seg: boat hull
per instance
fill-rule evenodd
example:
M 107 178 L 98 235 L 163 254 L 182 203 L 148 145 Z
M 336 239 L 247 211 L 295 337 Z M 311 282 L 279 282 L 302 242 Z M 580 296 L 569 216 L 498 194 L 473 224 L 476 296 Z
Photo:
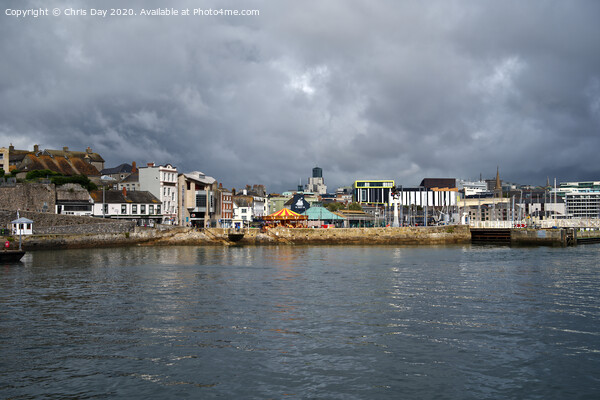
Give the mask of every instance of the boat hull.
M 17 262 L 21 260 L 25 253 L 25 251 L 19 250 L 3 250 L 5 251 L 0 251 L 0 262 Z

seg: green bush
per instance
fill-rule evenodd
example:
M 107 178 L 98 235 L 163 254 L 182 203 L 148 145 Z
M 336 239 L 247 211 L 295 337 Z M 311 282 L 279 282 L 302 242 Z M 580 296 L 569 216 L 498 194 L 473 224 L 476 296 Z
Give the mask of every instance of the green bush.
M 35 180 L 41 178 L 51 177 L 58 176 L 62 176 L 62 175 L 56 172 L 46 169 L 42 170 L 35 170 L 29 171 L 26 175 L 26 180 Z
M 51 178 L 51 182 L 58 186 L 60 186 L 69 183 L 74 183 L 79 184 L 83 187 L 87 189 L 88 191 L 97 190 L 97 186 L 89 180 L 89 178 L 83 175 L 75 175 L 70 177 L 60 176 L 55 176 Z

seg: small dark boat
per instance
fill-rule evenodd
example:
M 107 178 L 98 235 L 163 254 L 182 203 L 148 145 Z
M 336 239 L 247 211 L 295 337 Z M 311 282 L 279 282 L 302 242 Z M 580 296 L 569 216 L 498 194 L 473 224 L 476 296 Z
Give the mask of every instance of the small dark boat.
M 26 251 L 20 250 L 0 250 L 0 262 L 19 262 L 24 255 Z

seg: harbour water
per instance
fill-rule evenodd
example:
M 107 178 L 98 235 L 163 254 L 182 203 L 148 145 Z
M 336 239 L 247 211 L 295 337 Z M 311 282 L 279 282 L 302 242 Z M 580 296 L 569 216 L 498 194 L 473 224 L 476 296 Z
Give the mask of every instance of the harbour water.
M 559 248 L 478 247 L 472 245 L 440 247 L 355 246 L 191 247 L 150 247 L 28 252 L 21 264 L 0 266 L 0 398 L 22 399 L 39 398 L 116 398 L 371 399 L 547 399 L 598 398 L 600 386 L 600 245 Z

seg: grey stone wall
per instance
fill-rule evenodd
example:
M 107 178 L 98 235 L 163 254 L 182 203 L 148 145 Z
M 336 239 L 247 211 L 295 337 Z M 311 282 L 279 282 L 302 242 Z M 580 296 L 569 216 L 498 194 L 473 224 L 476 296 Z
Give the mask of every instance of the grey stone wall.
M 38 211 L 40 212 L 45 210 L 53 213 L 55 210 L 55 203 L 56 193 L 54 184 L 40 184 L 30 183 L 26 184 L 18 183 L 13 187 L 0 186 L 0 209 L 11 210 L 21 210 Z
M 131 222 L 127 221 L 127 222 L 102 223 L 59 226 L 53 226 L 42 228 L 34 228 L 34 234 L 70 234 L 74 235 L 81 234 L 101 234 L 118 233 L 133 232 L 135 228 L 135 222 Z
M 135 227 L 135 222 L 127 221 L 117 221 L 110 219 L 106 219 L 90 217 L 35 212 L 31 211 L 20 211 L 19 216 L 34 220 L 33 229 L 35 234 L 87 234 L 134 232 Z M 0 228 L 7 228 L 11 222 L 17 218 L 17 212 L 9 210 L 0 210 Z

